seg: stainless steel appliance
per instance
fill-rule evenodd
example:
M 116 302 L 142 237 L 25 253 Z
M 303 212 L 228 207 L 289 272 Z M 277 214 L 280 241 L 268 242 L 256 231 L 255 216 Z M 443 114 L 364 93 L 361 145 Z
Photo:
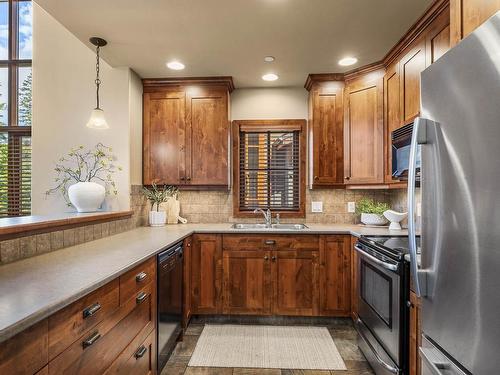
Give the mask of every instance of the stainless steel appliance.
M 182 309 L 183 259 L 183 250 L 182 241 L 176 245 L 164 251 L 157 256 L 158 284 L 157 290 L 158 298 L 157 311 L 158 309 L 157 330 L 157 362 L 159 373 L 165 365 L 175 346 L 178 338 L 182 331 Z
M 355 249 L 358 254 L 358 275 L 359 279 L 358 296 L 358 313 L 359 317 L 355 323 L 356 328 L 359 334 L 358 345 L 369 362 L 377 375 L 394 374 L 406 374 L 408 369 L 409 315 L 409 309 L 407 303 L 409 299 L 409 265 L 404 258 L 408 251 L 408 237 L 395 237 L 377 236 L 375 237 L 361 237 L 355 245 Z
M 415 222 L 409 220 L 409 236 L 415 289 L 422 297 L 423 344 L 420 349 L 424 374 L 442 375 L 457 374 L 490 375 L 500 372 L 500 299 L 499 295 L 500 281 L 500 75 L 500 11 L 424 71 L 421 76 L 421 118 L 417 119 L 413 135 L 408 190 L 409 218 L 413 218 L 415 210 L 414 169 L 417 144 L 421 143 L 422 163 L 422 252 L 420 270 L 417 263 L 415 249 Z
M 400 128 L 395 130 L 391 133 L 392 145 L 392 177 L 403 180 L 408 180 L 409 162 L 410 152 L 412 135 L 414 124 L 410 123 Z M 417 171 L 416 178 L 418 182 L 420 175 L 420 155 L 417 151 L 416 167 Z

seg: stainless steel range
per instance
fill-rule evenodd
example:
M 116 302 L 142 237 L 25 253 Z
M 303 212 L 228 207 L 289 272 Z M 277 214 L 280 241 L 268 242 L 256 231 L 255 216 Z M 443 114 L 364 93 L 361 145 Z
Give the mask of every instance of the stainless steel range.
M 408 252 L 408 237 L 393 237 L 379 236 L 377 237 L 361 237 L 355 246 L 358 255 L 358 273 L 359 277 L 358 298 L 358 318 L 355 325 L 359 335 L 359 346 L 377 375 L 386 374 L 408 374 L 408 361 L 409 309 L 407 304 L 409 300 L 409 284 L 410 276 L 409 263 L 405 261 L 405 256 Z

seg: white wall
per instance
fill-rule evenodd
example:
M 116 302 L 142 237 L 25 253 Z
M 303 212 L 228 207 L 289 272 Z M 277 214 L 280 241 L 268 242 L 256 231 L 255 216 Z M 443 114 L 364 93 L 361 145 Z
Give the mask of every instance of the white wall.
M 112 68 L 101 59 L 101 107 L 104 111 L 110 128 L 109 130 L 97 130 L 89 129 L 85 126 L 91 111 L 95 106 L 95 53 L 81 42 L 51 16 L 34 3 L 33 84 L 33 131 L 32 214 L 46 214 L 71 211 L 59 196 L 45 197 L 45 191 L 53 185 L 54 171 L 54 163 L 72 147 L 80 145 L 91 147 L 100 142 L 112 148 L 123 170 L 115 175 L 115 179 L 119 193 L 117 197 L 111 196 L 106 198 L 105 210 L 127 210 L 130 206 L 130 179 L 131 175 L 130 158 L 130 125 L 136 122 L 136 115 L 132 121 L 129 109 L 130 94 L 131 80 L 131 71 L 127 68 Z
M 308 119 L 308 92 L 303 88 L 287 87 L 285 88 L 265 88 L 235 89 L 231 95 L 231 120 L 256 119 Z
M 129 102 L 130 124 L 130 149 L 131 153 L 130 158 L 130 163 L 131 185 L 142 185 L 142 147 L 143 149 L 142 140 L 142 110 L 143 98 L 142 100 L 143 88 L 141 78 L 134 72 L 132 70 L 129 83 Z

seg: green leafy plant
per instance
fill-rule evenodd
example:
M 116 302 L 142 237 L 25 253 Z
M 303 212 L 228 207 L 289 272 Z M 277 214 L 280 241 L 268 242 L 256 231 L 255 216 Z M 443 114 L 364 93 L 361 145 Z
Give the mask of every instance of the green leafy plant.
M 391 208 L 390 207 L 387 203 L 381 202 L 376 202 L 372 199 L 368 198 L 363 198 L 358 202 L 356 204 L 356 213 L 359 214 L 363 213 L 372 214 L 382 215 L 384 211 L 385 211 Z
M 61 193 L 68 206 L 72 206 L 68 196 L 68 190 L 69 186 L 76 182 L 94 182 L 99 181 L 103 183 L 106 190 L 106 194 L 118 194 L 115 181 L 113 179 L 113 174 L 123 169 L 115 164 L 116 156 L 112 154 L 112 148 L 106 146 L 99 142 L 93 149 L 87 149 L 83 146 L 79 146 L 74 148 L 66 155 L 60 158 L 56 164 L 55 169 L 57 176 L 55 179 L 56 186 L 46 191 L 47 196 L 56 193 Z
M 153 181 L 151 188 L 143 187 L 143 194 L 150 203 L 152 212 L 154 209 L 155 204 L 156 206 L 156 211 L 159 211 L 159 207 L 161 203 L 167 202 L 170 197 L 176 197 L 178 193 L 178 188 L 174 186 L 166 185 L 160 188 Z

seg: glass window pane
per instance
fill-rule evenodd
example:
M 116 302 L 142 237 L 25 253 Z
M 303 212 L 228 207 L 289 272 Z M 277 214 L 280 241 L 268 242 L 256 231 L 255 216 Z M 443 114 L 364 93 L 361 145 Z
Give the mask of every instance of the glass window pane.
M 18 76 L 18 126 L 32 126 L 32 67 L 19 67 Z
M 8 134 L 4 132 L 0 134 L 0 216 L 8 216 Z
M 20 169 L 19 173 L 20 177 L 19 202 L 19 215 L 29 215 L 31 211 L 31 149 L 32 151 L 31 142 L 31 136 L 21 136 L 20 155 L 20 164 L 19 162 Z
M 8 99 L 8 68 L 2 67 L 0 70 L 0 126 L 4 126 L 8 125 L 8 104 L 9 100 Z
M 20 1 L 19 4 L 18 16 L 19 20 L 18 42 L 19 44 L 18 49 L 18 53 L 19 59 L 32 59 L 32 21 L 33 17 L 32 10 L 32 1 Z
M 9 5 L 8 1 L 0 1 L 0 60 L 8 60 L 9 35 Z

